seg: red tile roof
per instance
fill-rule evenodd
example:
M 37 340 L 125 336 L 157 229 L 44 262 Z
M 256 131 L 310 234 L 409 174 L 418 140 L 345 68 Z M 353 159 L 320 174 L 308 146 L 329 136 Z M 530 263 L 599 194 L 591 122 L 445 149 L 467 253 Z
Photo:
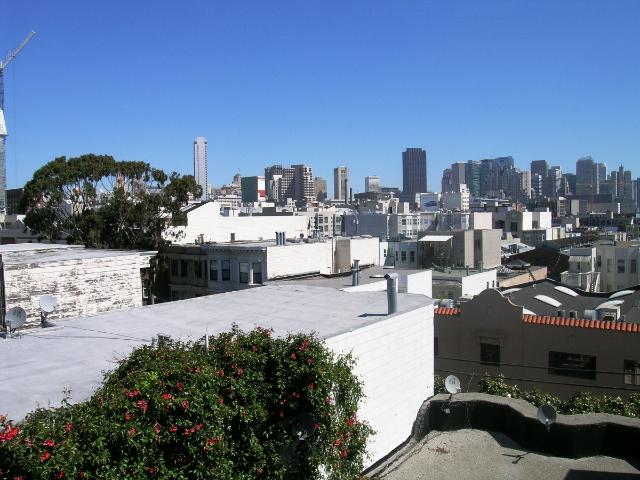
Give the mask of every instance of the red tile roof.
M 599 320 L 574 319 L 557 317 L 532 315 L 528 314 L 523 314 L 523 322 L 530 324 L 548 325 L 583 328 L 618 331 L 636 333 L 640 333 L 640 324 L 636 323 L 618 322 Z M 456 308 L 436 307 L 433 312 L 437 315 L 457 316 L 461 313 L 461 309 Z

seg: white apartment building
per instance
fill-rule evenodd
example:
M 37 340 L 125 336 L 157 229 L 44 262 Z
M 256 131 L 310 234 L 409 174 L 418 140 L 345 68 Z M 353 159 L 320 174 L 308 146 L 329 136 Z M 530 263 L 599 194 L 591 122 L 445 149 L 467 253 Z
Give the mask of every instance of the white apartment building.
M 464 212 L 469 211 L 470 193 L 465 184 L 460 184 L 458 191 L 450 191 L 442 193 L 442 206 L 443 210 L 454 210 Z
M 257 241 L 275 238 L 275 231 L 284 231 L 289 238 L 298 237 L 304 238 L 309 237 L 309 221 L 307 217 L 289 214 L 277 215 L 238 215 L 233 211 L 222 213 L 220 202 L 214 201 L 192 206 L 187 211 L 187 224 L 183 226 L 174 226 L 166 229 L 163 233 L 164 238 L 175 244 L 187 244 L 201 242 Z
M 595 247 L 586 248 L 573 248 L 570 250 L 569 265 L 569 270 L 561 273 L 561 282 L 568 286 L 591 292 L 600 292 L 600 273 L 597 266 L 597 255 Z
M 602 291 L 607 292 L 633 287 L 640 284 L 640 276 L 638 272 L 638 267 L 640 259 L 640 242 L 636 241 L 630 241 L 626 242 L 604 242 L 596 244 L 596 270 L 600 275 L 600 285 Z

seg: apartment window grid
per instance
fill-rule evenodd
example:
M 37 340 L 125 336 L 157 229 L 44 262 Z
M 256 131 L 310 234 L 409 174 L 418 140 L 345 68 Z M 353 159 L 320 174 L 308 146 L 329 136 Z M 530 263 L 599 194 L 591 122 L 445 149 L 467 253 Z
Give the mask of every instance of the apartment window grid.
M 231 264 L 230 260 L 222 260 L 221 265 L 221 280 L 224 281 L 229 281 L 231 278 Z
M 217 259 L 211 259 L 210 262 L 210 280 L 213 281 L 217 281 L 219 280 L 218 261 Z
M 624 384 L 629 385 L 633 385 L 640 386 L 640 361 L 630 360 L 624 360 Z
M 239 262 L 239 282 L 241 283 L 248 284 L 249 282 L 249 263 L 247 262 Z
M 617 273 L 625 273 L 625 263 L 626 263 L 624 259 L 618 259 L 617 262 Z
M 402 251 L 401 254 L 401 261 L 406 261 L 406 251 Z
M 253 272 L 253 276 L 252 280 L 254 284 L 262 284 L 262 263 L 260 262 L 253 262 L 252 265 Z
M 548 370 L 549 374 L 586 379 L 596 380 L 596 358 L 595 356 L 572 353 L 549 351 Z

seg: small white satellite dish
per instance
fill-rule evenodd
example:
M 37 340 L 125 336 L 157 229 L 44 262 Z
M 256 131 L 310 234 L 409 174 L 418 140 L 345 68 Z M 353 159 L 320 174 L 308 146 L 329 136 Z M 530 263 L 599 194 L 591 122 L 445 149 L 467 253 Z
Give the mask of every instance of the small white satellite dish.
M 16 329 L 20 327 L 26 323 L 27 317 L 26 311 L 22 307 L 16 306 L 7 311 L 5 318 L 6 323 L 11 331 Z
M 461 387 L 460 380 L 454 375 L 450 375 L 446 377 L 445 382 L 445 387 L 447 391 L 451 394 L 453 394 L 457 393 L 461 391 Z
M 537 414 L 537 418 L 542 424 L 546 426 L 547 430 L 549 431 L 552 424 L 555 423 L 557 416 L 556 410 L 550 405 L 543 405 L 538 408 Z
M 50 313 L 54 311 L 57 305 L 57 301 L 56 297 L 50 294 L 46 294 L 41 296 L 40 297 L 39 302 L 41 310 L 46 313 Z

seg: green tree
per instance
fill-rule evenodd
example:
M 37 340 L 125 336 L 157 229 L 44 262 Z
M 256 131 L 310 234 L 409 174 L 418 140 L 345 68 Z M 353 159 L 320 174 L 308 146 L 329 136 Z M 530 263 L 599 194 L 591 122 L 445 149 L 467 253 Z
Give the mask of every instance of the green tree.
M 65 240 L 71 243 L 100 248 L 149 249 L 160 249 L 164 243 L 162 232 L 167 226 L 184 224 L 186 217 L 182 209 L 187 203 L 190 194 L 199 196 L 202 192 L 192 176 L 184 176 L 174 173 L 170 175 L 143 162 L 117 161 L 111 156 L 87 154 L 72 158 L 58 157 L 37 170 L 25 186 L 20 208 L 26 215 L 25 224 L 36 235 L 53 240 Z

